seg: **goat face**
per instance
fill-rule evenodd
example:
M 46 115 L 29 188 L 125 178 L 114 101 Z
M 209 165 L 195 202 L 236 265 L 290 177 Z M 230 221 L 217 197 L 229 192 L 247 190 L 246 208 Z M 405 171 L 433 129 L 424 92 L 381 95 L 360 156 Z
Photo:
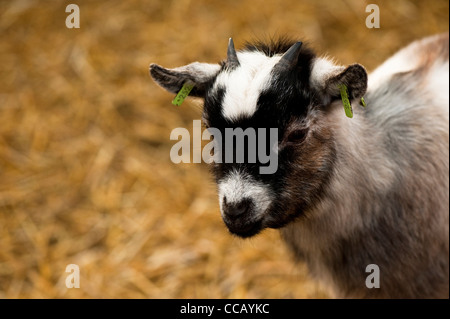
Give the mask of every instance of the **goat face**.
M 223 155 L 237 148 L 228 149 L 220 142 L 221 160 L 213 163 L 212 168 L 218 187 L 220 210 L 224 221 L 231 233 L 244 237 L 253 236 L 266 227 L 279 228 L 307 212 L 317 201 L 333 170 L 335 147 L 331 130 L 321 121 L 332 100 L 339 96 L 338 84 L 347 84 L 352 99 L 362 96 L 366 90 L 367 76 L 363 66 L 353 65 L 346 68 L 335 66 L 326 60 L 315 58 L 314 53 L 299 42 L 280 41 L 269 44 L 248 45 L 245 50 L 237 53 L 230 38 L 227 60 L 219 65 L 215 65 L 196 62 L 179 68 L 166 69 L 152 63 L 150 73 L 157 83 L 176 94 L 185 82 L 192 82 L 195 86 L 190 94 L 204 99 L 203 120 L 206 126 L 220 131 L 226 137 L 226 130 L 240 128 L 245 131 L 248 127 L 253 129 L 259 142 L 261 132 L 265 132 L 266 143 L 244 146 L 244 159 L 250 159 L 248 152 L 264 145 L 277 154 L 277 169 L 270 174 L 261 174 L 259 170 L 263 164 L 259 157 L 256 162 L 245 161 L 228 163 L 223 159 Z M 275 141 L 270 141 L 270 128 L 276 128 L 278 133 Z

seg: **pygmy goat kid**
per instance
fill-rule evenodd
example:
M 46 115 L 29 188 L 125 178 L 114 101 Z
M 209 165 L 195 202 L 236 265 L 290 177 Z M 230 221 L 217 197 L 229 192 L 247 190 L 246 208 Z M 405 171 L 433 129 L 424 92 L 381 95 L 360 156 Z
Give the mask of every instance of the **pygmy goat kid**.
M 306 261 L 313 275 L 330 287 L 335 297 L 364 298 L 449 298 L 449 33 L 414 42 L 391 57 L 368 77 L 365 68 L 359 64 L 339 66 L 326 58 L 320 57 L 300 42 L 286 40 L 249 44 L 238 52 L 230 38 L 226 60 L 219 64 L 195 63 L 169 70 L 155 64 L 150 65 L 150 74 L 158 84 L 170 92 L 177 93 L 187 81 L 194 85 L 190 95 L 204 99 L 203 121 L 207 128 L 278 128 L 278 168 L 274 174 L 259 174 L 258 163 L 213 163 L 212 170 L 217 182 L 221 215 L 230 232 L 241 237 L 253 236 L 265 228 L 279 228 L 283 238 L 298 260 Z M 379 266 L 380 288 L 366 287 L 366 267 L 372 264 Z M 354 115 L 351 119 L 345 115 L 340 93 L 342 84 L 346 86 Z M 358 105 L 363 96 L 367 107 Z

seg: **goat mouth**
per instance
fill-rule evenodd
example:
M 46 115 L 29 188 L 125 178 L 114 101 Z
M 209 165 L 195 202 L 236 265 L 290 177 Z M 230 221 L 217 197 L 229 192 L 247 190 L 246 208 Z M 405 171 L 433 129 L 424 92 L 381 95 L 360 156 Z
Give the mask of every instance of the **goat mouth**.
M 227 227 L 230 232 L 231 233 L 238 236 L 242 238 L 248 238 L 254 236 L 260 232 L 263 228 L 262 226 L 262 222 L 260 220 L 251 222 L 245 221 L 237 221 L 231 222 L 225 219 L 224 221 Z

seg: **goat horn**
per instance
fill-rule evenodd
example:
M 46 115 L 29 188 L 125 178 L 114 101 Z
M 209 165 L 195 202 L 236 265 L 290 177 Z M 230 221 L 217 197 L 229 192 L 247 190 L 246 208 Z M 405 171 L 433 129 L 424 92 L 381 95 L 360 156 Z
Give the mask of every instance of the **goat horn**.
M 296 65 L 301 47 L 302 47 L 302 42 L 297 42 L 291 46 L 283 55 L 280 60 L 275 66 L 274 68 L 278 69 L 279 70 L 283 70 L 290 69 Z
M 240 65 L 234 45 L 232 38 L 229 38 L 229 42 L 227 52 L 227 57 L 226 66 L 231 69 L 233 69 L 239 66 Z

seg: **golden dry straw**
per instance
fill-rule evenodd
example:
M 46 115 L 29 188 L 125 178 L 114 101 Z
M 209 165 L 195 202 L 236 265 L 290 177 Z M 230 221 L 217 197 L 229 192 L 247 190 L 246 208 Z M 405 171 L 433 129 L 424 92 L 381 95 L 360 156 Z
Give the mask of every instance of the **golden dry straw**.
M 205 164 L 173 164 L 169 158 L 171 130 L 177 127 L 192 128 L 192 120 L 200 118 L 199 102 L 189 99 L 180 107 L 171 106 L 172 96 L 155 85 L 148 76 L 148 66 L 152 61 L 171 68 L 195 61 L 217 62 L 225 57 L 228 37 L 232 36 L 238 50 L 247 39 L 287 34 L 307 41 L 318 51 L 334 56 L 342 64 L 361 63 L 371 70 L 395 51 L 412 40 L 448 29 L 448 1 L 377 1 L 381 11 L 381 29 L 368 29 L 365 25 L 367 1 L 272 1 L 250 0 L 211 1 L 207 0 L 153 1 L 73 1 L 80 6 L 80 29 L 66 29 L 65 1 L 27 1 L 0 1 L 0 4 L 0 281 L 0 298 L 326 298 L 325 290 L 310 279 L 305 266 L 294 264 L 275 230 L 267 230 L 252 240 L 240 240 L 229 235 L 221 220 L 215 187 Z M 66 289 L 67 264 L 79 264 L 81 273 L 81 288 Z

